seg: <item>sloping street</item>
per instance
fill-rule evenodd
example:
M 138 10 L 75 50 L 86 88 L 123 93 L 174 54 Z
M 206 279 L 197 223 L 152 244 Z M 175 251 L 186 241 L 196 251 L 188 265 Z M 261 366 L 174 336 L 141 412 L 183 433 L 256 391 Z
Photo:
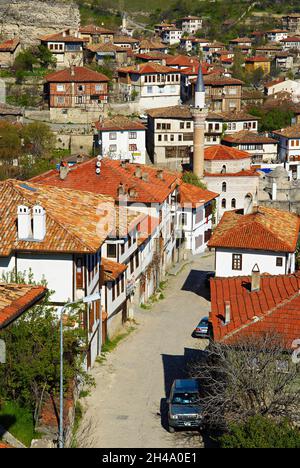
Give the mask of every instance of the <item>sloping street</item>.
M 107 355 L 106 361 L 95 366 L 93 373 L 96 383 L 96 388 L 92 389 L 91 395 L 84 400 L 85 414 L 81 425 L 86 445 L 99 448 L 166 448 L 192 446 L 199 446 L 199 436 L 196 431 L 191 438 L 186 432 L 168 433 L 165 422 L 166 398 L 173 380 L 184 376 L 187 358 L 197 350 L 206 346 L 206 341 L 194 339 L 191 335 L 200 318 L 207 315 L 209 309 L 208 290 L 204 283 L 205 272 L 213 268 L 213 258 L 210 253 L 203 256 L 193 257 L 193 263 L 187 266 L 175 277 L 169 277 L 168 286 L 165 292 L 166 298 L 155 304 L 151 310 L 140 310 L 134 315 L 138 325 L 136 330 L 120 343 L 116 350 Z

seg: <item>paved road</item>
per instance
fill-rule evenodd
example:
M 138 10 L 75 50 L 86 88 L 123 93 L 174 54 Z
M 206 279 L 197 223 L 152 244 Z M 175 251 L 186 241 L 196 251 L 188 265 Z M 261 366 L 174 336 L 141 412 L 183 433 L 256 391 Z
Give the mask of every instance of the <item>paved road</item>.
M 165 415 L 166 397 L 173 379 L 184 376 L 186 358 L 198 348 L 206 345 L 206 341 L 192 339 L 191 333 L 199 318 L 207 314 L 209 307 L 206 288 L 203 283 L 204 271 L 212 269 L 213 260 L 211 254 L 200 257 L 194 257 L 193 263 L 169 281 L 165 299 L 156 304 L 152 309 L 137 312 L 136 319 L 139 324 L 136 331 L 129 335 L 108 357 L 104 364 L 97 364 L 93 371 L 96 382 L 96 388 L 92 390 L 92 394 L 83 401 L 86 411 L 82 425 L 82 429 L 90 425 L 92 434 L 87 443 L 91 446 L 99 448 L 172 448 L 180 446 L 199 446 L 199 437 L 197 432 L 192 435 L 182 432 L 170 435 L 165 428 L 165 417 L 159 414 Z

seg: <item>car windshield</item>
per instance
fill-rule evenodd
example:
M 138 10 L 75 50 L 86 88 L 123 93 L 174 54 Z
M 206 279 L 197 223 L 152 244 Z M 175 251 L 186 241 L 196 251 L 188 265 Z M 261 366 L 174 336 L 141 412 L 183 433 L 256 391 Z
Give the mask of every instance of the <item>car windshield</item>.
M 200 321 L 199 326 L 207 326 L 208 324 L 208 320 L 206 319 L 204 319 Z
M 188 404 L 186 405 L 192 404 L 196 404 L 199 399 L 199 395 L 196 393 L 175 393 L 173 397 L 172 404 L 178 404 L 183 405 Z

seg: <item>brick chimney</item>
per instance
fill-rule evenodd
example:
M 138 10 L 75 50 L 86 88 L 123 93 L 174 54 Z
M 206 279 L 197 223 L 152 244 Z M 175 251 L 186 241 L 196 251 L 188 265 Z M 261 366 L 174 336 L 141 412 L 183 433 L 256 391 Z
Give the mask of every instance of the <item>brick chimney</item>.
M 142 176 L 142 170 L 140 166 L 136 166 L 135 175 L 137 178 L 141 178 Z

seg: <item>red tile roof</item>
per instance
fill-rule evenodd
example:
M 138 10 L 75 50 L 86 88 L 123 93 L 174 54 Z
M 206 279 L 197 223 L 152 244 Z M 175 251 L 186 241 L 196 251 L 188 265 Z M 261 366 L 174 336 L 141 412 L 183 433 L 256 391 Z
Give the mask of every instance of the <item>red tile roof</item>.
M 274 276 L 266 275 L 261 276 L 260 291 L 251 292 L 251 277 L 212 278 L 210 282 L 211 296 L 211 307 L 210 320 L 213 326 L 214 338 L 217 342 L 226 340 L 232 342 L 239 337 L 255 333 L 273 332 L 282 335 L 289 350 L 292 342 L 300 336 L 300 278 L 299 274 Z M 230 302 L 231 319 L 229 324 L 224 326 L 225 302 Z
M 118 188 L 122 183 L 126 191 L 129 202 L 162 203 L 174 190 L 174 189 L 180 182 L 178 174 L 167 170 L 162 170 L 162 179 L 158 177 L 159 170 L 153 166 L 133 164 L 127 164 L 123 165 L 120 161 L 103 158 L 101 165 L 101 172 L 98 176 L 95 171 L 95 158 L 80 165 L 73 167 L 65 180 L 61 181 L 57 170 L 53 170 L 32 179 L 35 183 L 40 184 L 74 189 L 108 195 L 118 200 Z M 137 168 L 140 168 L 142 173 L 147 175 L 148 179 L 144 180 L 136 175 Z M 136 189 L 136 196 L 130 196 L 129 189 Z
M 236 85 L 243 85 L 244 83 L 243 81 L 233 78 L 231 78 L 223 76 L 218 76 L 215 74 L 210 74 L 206 76 L 204 76 L 204 84 L 206 85 L 217 86 Z
M 271 144 L 278 144 L 278 141 L 264 135 L 257 134 L 257 133 L 246 130 L 242 130 L 240 131 L 232 134 L 228 134 L 226 135 L 222 138 L 222 142 L 235 143 L 235 144 L 244 143 L 250 143 Z
M 86 25 L 79 28 L 79 32 L 83 33 L 84 34 L 114 34 L 114 32 L 108 29 L 94 25 L 95 24 L 88 24 L 90 25 Z
M 193 185 L 185 183 L 182 183 L 179 188 L 180 200 L 181 206 L 190 205 L 194 208 L 201 206 L 218 197 L 219 194 L 208 190 L 202 189 Z
M 232 177 L 258 177 L 260 176 L 258 172 L 255 171 L 257 170 L 248 169 L 250 170 L 244 170 L 234 173 L 227 173 L 229 172 L 223 173 L 211 173 L 205 172 L 205 177 L 223 177 L 221 178 L 227 177 L 225 178 Z
M 63 32 L 55 34 L 43 36 L 39 39 L 43 42 L 62 42 L 69 43 L 88 42 L 88 38 L 76 37 L 75 35 L 69 34 L 67 30 L 65 34 Z
M 48 290 L 45 287 L 20 284 L 0 284 L 0 329 L 5 327 L 15 320 L 23 313 L 43 298 Z
M 178 71 L 173 68 L 162 65 L 158 63 L 153 62 L 149 63 L 138 65 L 140 66 L 133 66 L 123 67 L 118 69 L 118 72 L 123 73 L 139 74 L 140 75 L 146 74 L 167 73 L 178 73 Z
M 0 43 L 0 52 L 13 52 L 17 47 L 20 43 L 19 39 L 10 39 Z
M 43 185 L 8 180 L 0 183 L 0 211 L 2 215 L 0 226 L 0 256 L 6 256 L 15 251 L 40 252 L 79 253 L 95 253 L 105 241 L 110 233 L 117 231 L 128 232 L 131 228 L 132 223 L 139 224 L 142 215 L 128 209 L 128 215 L 127 220 L 118 216 L 118 223 L 115 227 L 115 212 L 119 209 L 115 205 L 113 198 L 93 193 L 87 190 L 83 195 L 81 191 L 66 189 L 60 184 L 60 188 Z M 46 235 L 43 241 L 37 242 L 29 240 L 19 240 L 17 230 L 17 208 L 20 204 L 31 208 L 36 205 L 42 206 L 46 212 Z M 95 161 L 94 165 L 93 172 L 95 172 Z
M 250 63 L 265 62 L 269 62 L 273 61 L 269 58 L 264 56 L 254 56 L 256 57 L 252 57 L 246 58 L 246 63 Z
M 121 264 L 119 263 L 106 258 L 102 258 L 102 265 L 104 269 L 104 281 L 106 282 L 115 281 L 119 276 L 125 272 L 128 266 L 128 265 Z
M 283 39 L 279 42 L 284 42 L 288 43 L 289 42 L 293 43 L 300 42 L 300 37 L 298 36 L 291 36 L 293 37 L 288 37 L 284 39 Z
M 263 206 L 254 209 L 252 214 L 243 215 L 239 210 L 225 212 L 212 237 L 208 243 L 209 247 L 217 247 L 257 250 L 287 252 L 295 252 L 299 233 L 300 219 L 296 214 L 278 210 Z
M 85 67 L 78 67 L 73 67 L 48 74 L 44 79 L 48 82 L 56 82 L 60 83 L 71 82 L 108 82 L 109 78 L 103 74 L 89 69 Z
M 231 147 L 222 145 L 213 145 L 213 146 L 206 148 L 205 147 L 204 156 L 205 160 L 238 160 L 251 158 L 249 153 L 245 151 L 241 151 Z
M 146 128 L 142 123 L 135 120 L 133 120 L 124 116 L 115 116 L 111 118 L 107 118 L 100 122 L 100 121 L 96 122 L 95 125 L 96 129 L 103 131 L 113 131 L 136 130 L 145 130 Z
M 285 78 L 281 77 L 266 83 L 264 86 L 266 87 L 264 88 L 270 88 L 278 84 L 285 82 Z

